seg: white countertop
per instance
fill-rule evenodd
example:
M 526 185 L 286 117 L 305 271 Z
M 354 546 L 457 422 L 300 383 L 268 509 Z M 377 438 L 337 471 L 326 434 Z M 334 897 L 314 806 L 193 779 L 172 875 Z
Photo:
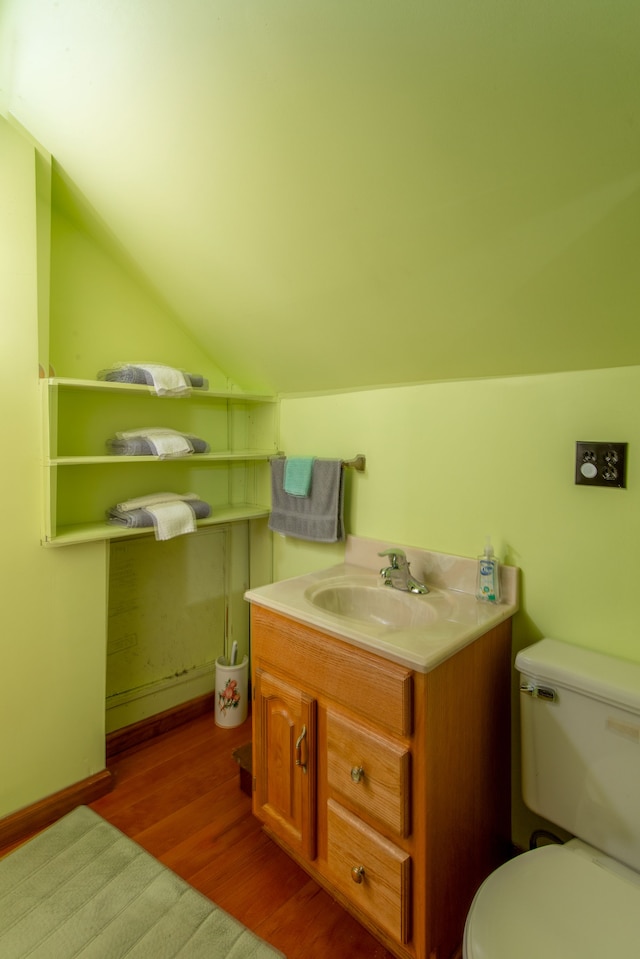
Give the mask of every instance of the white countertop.
M 347 537 L 345 563 L 246 591 L 245 597 L 250 603 L 261 606 L 420 672 L 428 672 L 450 656 L 514 614 L 518 608 L 518 571 L 516 567 L 501 566 L 502 603 L 495 604 L 478 601 L 475 596 L 477 560 L 356 537 Z M 425 613 L 426 625 L 413 625 L 397 628 L 347 617 L 318 607 L 308 596 L 324 586 L 346 585 L 351 583 L 396 593 L 396 598 L 412 610 L 419 621 Z M 386 562 L 378 553 L 394 545 L 404 550 L 410 562 L 412 575 L 429 587 L 427 595 L 408 594 L 383 585 L 379 570 Z

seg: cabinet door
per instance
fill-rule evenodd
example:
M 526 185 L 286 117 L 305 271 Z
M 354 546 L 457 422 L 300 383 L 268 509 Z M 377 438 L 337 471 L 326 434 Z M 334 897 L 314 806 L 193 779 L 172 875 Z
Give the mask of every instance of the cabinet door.
M 316 701 L 301 690 L 258 668 L 256 675 L 254 722 L 254 774 L 256 780 L 253 803 L 253 813 L 293 850 L 313 860 L 316 854 Z

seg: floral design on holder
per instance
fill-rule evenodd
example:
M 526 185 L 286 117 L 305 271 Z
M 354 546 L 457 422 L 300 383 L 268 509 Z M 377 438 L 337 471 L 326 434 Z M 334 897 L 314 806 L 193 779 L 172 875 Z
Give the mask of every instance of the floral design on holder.
M 241 696 L 238 687 L 237 679 L 228 679 L 223 690 L 218 692 L 219 709 L 224 715 L 229 708 L 237 708 L 241 700 Z

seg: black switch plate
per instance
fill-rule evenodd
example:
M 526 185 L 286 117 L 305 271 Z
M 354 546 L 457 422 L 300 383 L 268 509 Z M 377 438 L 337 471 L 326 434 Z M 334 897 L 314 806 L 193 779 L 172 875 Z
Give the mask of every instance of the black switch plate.
M 626 488 L 626 462 L 627 444 L 610 442 L 576 442 L 576 453 L 575 483 L 581 485 L 620 488 Z

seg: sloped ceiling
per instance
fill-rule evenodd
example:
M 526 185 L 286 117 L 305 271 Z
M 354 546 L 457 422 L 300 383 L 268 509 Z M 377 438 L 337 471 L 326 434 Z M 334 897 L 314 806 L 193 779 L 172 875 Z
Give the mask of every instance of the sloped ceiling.
M 0 0 L 0 110 L 15 117 L 54 157 L 66 176 L 181 320 L 232 379 L 248 388 L 293 392 L 640 364 L 638 309 L 640 286 L 640 5 L 634 0 L 537 0 L 237 0 Z

